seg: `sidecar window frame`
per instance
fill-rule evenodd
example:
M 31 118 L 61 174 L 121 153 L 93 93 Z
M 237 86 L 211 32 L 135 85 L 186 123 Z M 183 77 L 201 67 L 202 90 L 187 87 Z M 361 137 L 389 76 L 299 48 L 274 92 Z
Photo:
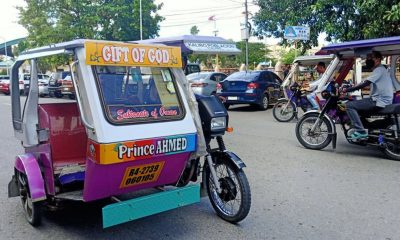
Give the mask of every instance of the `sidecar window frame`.
M 185 118 L 186 114 L 185 106 L 182 100 L 182 97 L 177 83 L 176 78 L 170 68 L 164 67 L 156 67 L 126 66 L 124 67 L 132 69 L 135 68 L 141 68 L 154 69 L 152 68 L 160 69 L 160 74 L 163 78 L 165 77 L 162 71 L 168 71 L 170 77 L 168 80 L 172 83 L 175 91 L 175 95 L 177 99 L 177 108 L 179 111 L 176 116 L 159 116 L 155 118 L 151 116 L 151 112 L 149 112 L 150 116 L 145 118 L 133 118 L 120 120 L 114 119 L 108 107 L 111 104 L 107 104 L 100 80 L 99 75 L 96 68 L 103 67 L 109 68 L 112 67 L 117 67 L 119 66 L 108 66 L 92 65 L 91 69 L 96 83 L 97 91 L 102 107 L 103 114 L 105 118 L 110 124 L 115 125 L 129 125 L 136 124 L 166 122 L 173 121 L 177 121 L 181 120 Z M 146 106 L 146 103 L 140 106 Z M 162 104 L 157 104 L 161 105 L 162 108 Z M 155 81 L 155 79 L 152 80 Z

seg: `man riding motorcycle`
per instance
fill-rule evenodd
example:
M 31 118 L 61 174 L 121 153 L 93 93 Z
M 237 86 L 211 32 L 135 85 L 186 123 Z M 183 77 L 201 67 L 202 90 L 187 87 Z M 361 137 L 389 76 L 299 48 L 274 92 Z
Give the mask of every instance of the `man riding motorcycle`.
M 383 108 L 388 105 L 392 104 L 393 98 L 393 86 L 390 74 L 387 70 L 381 63 L 383 57 L 380 52 L 374 51 L 372 54 L 373 68 L 373 72 L 361 83 L 353 87 L 347 88 L 343 88 L 342 91 L 343 93 L 355 91 L 361 89 L 370 85 L 371 87 L 370 98 L 365 98 L 360 100 L 350 101 L 346 103 L 346 111 L 351 121 L 352 127 L 356 130 L 350 135 L 351 140 L 360 140 L 368 138 L 368 132 L 364 128 L 359 116 L 358 111 L 369 112 L 375 111 Z

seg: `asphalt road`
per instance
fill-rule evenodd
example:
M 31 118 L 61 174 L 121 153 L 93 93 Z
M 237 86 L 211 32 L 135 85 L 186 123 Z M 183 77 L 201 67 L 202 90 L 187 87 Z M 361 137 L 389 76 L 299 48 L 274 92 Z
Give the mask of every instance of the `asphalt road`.
M 380 152 L 373 148 L 366 148 L 350 145 L 340 135 L 337 150 L 333 151 L 330 147 L 322 151 L 305 150 L 297 141 L 294 132 L 295 123 L 278 123 L 273 119 L 271 109 L 264 112 L 243 106 L 233 107 L 230 111 L 230 125 L 234 127 L 234 132 L 225 136 L 227 148 L 240 156 L 247 164 L 245 171 L 248 177 L 252 192 L 252 205 L 250 214 L 245 220 L 236 225 L 229 224 L 216 216 L 208 199 L 204 197 L 200 203 L 145 218 L 103 230 L 101 223 L 101 207 L 90 204 L 74 204 L 61 211 L 55 212 L 45 211 L 42 226 L 38 228 L 31 227 L 24 218 L 19 198 L 7 199 L 7 186 L 12 174 L 15 155 L 24 152 L 19 143 L 13 136 L 9 96 L 0 95 L 1 156 L 0 163 L 0 239 L 164 239 L 364 239 L 400 239 L 400 162 L 389 160 Z

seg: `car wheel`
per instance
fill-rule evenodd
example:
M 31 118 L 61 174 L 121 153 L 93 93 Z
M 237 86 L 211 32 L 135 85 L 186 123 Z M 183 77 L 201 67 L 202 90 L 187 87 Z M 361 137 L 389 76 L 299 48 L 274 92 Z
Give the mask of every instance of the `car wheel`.
M 229 109 L 230 105 L 231 104 L 224 103 L 224 105 L 227 111 Z
M 63 96 L 63 94 L 59 92 L 54 92 L 54 96 L 57 98 L 62 98 Z
M 265 95 L 263 96 L 261 104 L 259 106 L 260 110 L 267 110 L 269 105 L 269 98 L 267 94 L 263 94 Z
M 74 100 L 76 98 L 75 94 L 72 94 L 68 95 L 69 99 Z

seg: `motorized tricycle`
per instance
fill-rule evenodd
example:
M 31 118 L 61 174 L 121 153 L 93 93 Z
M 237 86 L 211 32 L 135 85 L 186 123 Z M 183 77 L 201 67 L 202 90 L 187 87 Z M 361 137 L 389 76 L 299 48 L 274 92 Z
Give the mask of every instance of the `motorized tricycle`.
M 296 135 L 299 142 L 305 147 L 311 149 L 323 149 L 331 143 L 335 149 L 337 136 L 335 122 L 327 113 L 333 110 L 340 120 L 340 124 L 349 143 L 365 146 L 369 145 L 378 147 L 390 158 L 396 160 L 400 160 L 400 127 L 399 123 L 400 109 L 400 85 L 397 72 L 400 52 L 400 37 L 392 37 L 388 38 L 374 39 L 333 44 L 320 49 L 326 53 L 336 54 L 335 58 L 328 67 L 319 86 L 317 91 L 321 92 L 321 96 L 326 99 L 326 103 L 320 112 L 316 111 L 309 111 L 299 120 L 296 126 Z M 359 112 L 362 122 L 368 133 L 368 138 L 359 140 L 351 140 L 350 135 L 355 131 L 351 126 L 351 122 L 347 115 L 345 102 L 361 98 L 360 91 L 351 96 L 341 94 L 339 90 L 345 77 L 355 64 L 361 63 L 360 59 L 364 59 L 373 51 L 380 51 L 386 58 L 387 69 L 390 73 L 394 91 L 393 104 L 389 105 L 382 109 L 371 112 Z M 330 90 L 324 89 L 332 79 L 333 73 L 338 70 L 339 74 L 330 85 Z M 361 80 L 356 78 L 359 74 L 355 74 L 354 85 Z
M 297 57 L 294 61 L 289 73 L 284 80 L 281 86 L 284 90 L 284 98 L 279 99 L 277 103 L 274 106 L 273 111 L 273 115 L 276 120 L 280 122 L 289 122 L 294 118 L 298 119 L 298 108 L 301 108 L 304 113 L 312 108 L 311 103 L 308 101 L 306 96 L 309 92 L 306 90 L 307 86 L 306 80 L 303 75 L 315 66 L 320 62 L 324 62 L 327 66 L 333 59 L 335 55 L 318 55 L 316 56 L 303 56 Z
M 11 91 L 12 103 L 12 121 L 16 137 L 22 142 L 25 152 L 16 157 L 14 171 L 8 190 L 9 197 L 20 197 L 27 220 L 35 226 L 40 224 L 41 209 L 47 206 L 56 209 L 68 200 L 90 202 L 106 198 L 114 202 L 102 208 L 103 227 L 108 227 L 200 201 L 201 186 L 205 189 L 215 210 L 220 217 L 234 223 L 243 220 L 249 213 L 251 201 L 250 187 L 243 171 L 245 165 L 238 156 L 226 150 L 222 137 L 228 127 L 228 115 L 222 103 L 215 96 L 196 98 L 190 91 L 190 87 L 185 85 L 180 48 L 160 45 L 146 45 L 134 43 L 87 40 L 76 40 L 26 51 L 18 57 L 12 69 Z M 76 101 L 49 103 L 38 103 L 37 63 L 40 58 L 62 54 L 71 59 L 70 70 L 76 94 Z M 18 70 L 26 60 L 30 60 L 31 72 L 31 85 L 22 112 L 18 84 Z M 213 138 L 217 140 L 218 148 L 211 150 L 210 143 Z M 125 200 L 126 193 L 134 193 L 135 197 Z M 201 174 L 203 180 L 197 180 Z

